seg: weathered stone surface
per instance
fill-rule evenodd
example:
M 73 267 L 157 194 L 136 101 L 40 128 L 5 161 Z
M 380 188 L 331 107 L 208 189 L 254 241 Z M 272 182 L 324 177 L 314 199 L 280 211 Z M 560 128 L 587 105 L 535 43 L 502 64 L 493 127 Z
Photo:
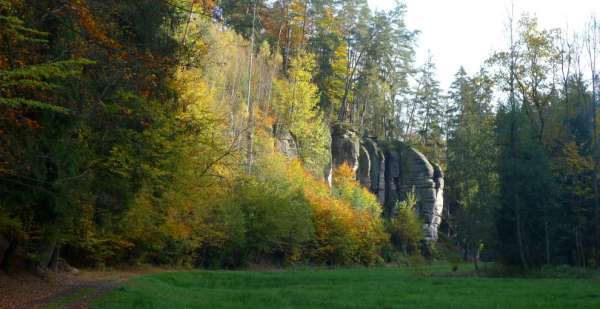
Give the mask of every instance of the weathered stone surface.
M 69 273 L 75 275 L 79 273 L 80 272 L 77 268 L 73 267 L 67 263 L 67 261 L 62 258 L 59 258 L 57 262 L 57 269 L 63 272 Z
M 437 232 L 441 223 L 444 204 L 444 198 L 443 200 L 444 192 L 443 193 L 444 186 L 444 182 L 443 173 L 439 165 L 434 164 L 434 180 L 435 184 L 436 196 L 434 205 L 432 213 L 433 217 L 432 221 L 429 225 L 430 231 L 430 235 L 435 235 L 434 239 L 437 239 Z
M 288 131 L 283 131 L 275 134 L 275 138 L 276 148 L 283 154 L 289 158 L 298 158 L 299 154 L 297 143 L 295 139 L 292 134 Z
M 349 165 L 355 173 L 357 172 L 359 164 L 360 140 L 356 132 L 338 127 L 334 127 L 332 130 L 332 142 L 331 149 L 333 166 L 339 166 L 345 163 Z
M 362 138 L 362 145 L 366 150 L 369 156 L 370 160 L 369 179 L 369 183 L 361 181 L 361 183 L 371 190 L 378 198 L 379 202 L 383 205 L 385 202 L 385 156 L 383 152 L 379 147 L 374 139 L 368 138 Z M 359 165 L 359 169 L 361 168 Z
M 335 167 L 347 162 L 356 172 L 357 180 L 377 196 L 380 202 L 384 207 L 384 215 L 389 216 L 394 214 L 395 204 L 399 201 L 405 200 L 408 194 L 414 190 L 417 200 L 417 211 L 424 223 L 423 229 L 426 240 L 437 241 L 437 234 L 441 219 L 443 207 L 443 174 L 439 166 L 430 163 L 422 153 L 398 141 L 381 143 L 371 138 L 359 138 L 355 132 L 337 127 L 332 130 L 332 160 Z
M 367 188 L 371 188 L 371 177 L 373 173 L 371 164 L 372 160 L 367 150 L 364 145 L 360 145 L 359 152 L 358 168 L 357 177 L 360 183 Z

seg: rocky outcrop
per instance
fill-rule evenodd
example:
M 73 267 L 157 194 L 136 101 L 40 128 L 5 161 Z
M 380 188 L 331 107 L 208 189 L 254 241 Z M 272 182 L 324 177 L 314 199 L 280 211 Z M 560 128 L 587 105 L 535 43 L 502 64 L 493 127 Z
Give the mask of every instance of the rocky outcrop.
M 361 146 L 360 139 L 356 133 L 356 132 L 350 130 L 346 130 L 340 127 L 334 127 L 332 130 L 332 139 L 331 143 L 332 160 L 333 166 L 338 166 L 346 163 L 351 167 L 354 172 L 358 172 Z
M 359 173 L 361 173 L 368 176 L 368 180 L 364 177 L 358 179 L 360 183 L 371 190 L 378 198 L 379 202 L 383 205 L 385 205 L 386 195 L 385 168 L 386 156 L 375 140 L 370 138 L 363 138 L 361 144 L 361 148 L 366 150 L 368 157 L 368 164 L 363 164 L 359 166 Z
M 289 158 L 297 158 L 299 155 L 298 145 L 295 138 L 290 132 L 286 130 L 287 131 L 275 132 L 275 145 L 277 150 Z
M 414 190 L 417 200 L 417 211 L 424 223 L 423 228 L 425 239 L 433 241 L 437 240 L 437 234 L 441 219 L 443 207 L 443 191 L 444 185 L 443 174 L 439 166 L 431 163 L 423 154 L 399 141 L 380 142 L 372 138 L 359 138 L 355 132 L 337 127 L 332 130 L 332 161 L 335 167 L 347 162 L 356 173 L 358 181 L 376 195 L 383 206 L 385 216 L 393 216 L 396 203 L 406 199 L 407 195 Z

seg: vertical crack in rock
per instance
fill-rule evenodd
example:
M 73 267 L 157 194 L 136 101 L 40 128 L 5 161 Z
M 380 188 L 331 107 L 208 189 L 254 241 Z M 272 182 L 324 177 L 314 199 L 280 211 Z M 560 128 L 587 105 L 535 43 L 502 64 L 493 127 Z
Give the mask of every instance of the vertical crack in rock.
M 416 210 L 423 221 L 424 238 L 429 241 L 436 241 L 443 208 L 443 191 L 444 185 L 443 174 L 439 166 L 435 164 L 431 164 L 423 154 L 399 141 L 380 142 L 370 137 L 359 138 L 356 132 L 338 127 L 334 127 L 332 131 L 332 158 L 333 166 L 339 166 L 345 162 L 350 165 L 356 173 L 359 182 L 377 196 L 384 209 L 384 216 L 394 215 L 395 204 L 399 201 L 405 200 L 408 194 L 414 190 L 417 200 Z
M 325 167 L 326 179 L 331 186 L 332 169 L 345 163 L 349 165 L 355 173 L 358 181 L 376 195 L 383 208 L 383 215 L 388 217 L 394 215 L 395 203 L 405 200 L 410 192 L 414 190 L 417 201 L 416 209 L 423 222 L 424 238 L 429 241 L 436 241 L 443 211 L 443 193 L 444 185 L 443 172 L 437 164 L 433 164 L 421 153 L 415 149 L 399 141 L 388 141 L 382 142 L 370 137 L 360 138 L 356 132 L 337 126 L 332 128 L 331 159 L 331 164 Z M 298 147 L 294 137 L 290 132 L 275 132 L 276 146 L 282 153 L 291 158 L 298 157 Z
M 360 150 L 360 140 L 356 132 L 338 127 L 334 127 L 332 131 L 332 143 L 331 147 L 333 166 L 336 167 L 346 163 L 350 166 L 355 174 L 358 170 Z
M 371 163 L 373 162 L 367 150 L 364 145 L 360 145 L 359 157 L 358 164 L 358 170 L 357 177 L 359 181 L 363 186 L 367 188 L 372 189 L 372 183 L 371 179 L 374 172 Z
M 366 182 L 361 182 L 375 194 L 378 198 L 379 202 L 383 205 L 385 202 L 385 156 L 382 150 L 378 147 L 377 143 L 374 139 L 370 138 L 364 138 L 362 141 L 362 146 L 366 150 L 370 160 L 369 185 L 366 185 Z

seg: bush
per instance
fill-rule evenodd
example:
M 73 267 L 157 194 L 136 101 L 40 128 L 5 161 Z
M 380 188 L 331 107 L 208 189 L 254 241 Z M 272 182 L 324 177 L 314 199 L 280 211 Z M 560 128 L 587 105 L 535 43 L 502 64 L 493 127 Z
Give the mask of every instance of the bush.
M 406 201 L 397 202 L 393 216 L 386 221 L 386 229 L 390 235 L 392 244 L 398 248 L 400 248 L 405 255 L 409 255 L 419 254 L 419 244 L 423 237 L 422 224 L 415 211 L 416 199 L 414 192 L 412 192 L 407 195 Z
M 339 264 L 343 265 L 354 264 L 373 265 L 382 261 L 381 254 L 382 247 L 389 241 L 381 219 L 381 207 L 374 196 L 362 187 L 354 180 L 351 169 L 347 165 L 343 165 L 335 171 L 334 194 L 332 195 L 327 185 L 323 182 L 312 179 L 305 187 L 305 193 L 315 212 L 315 239 L 311 247 L 310 257 L 314 262 L 322 264 Z
M 364 210 L 374 215 L 380 215 L 382 211 L 381 206 L 375 196 L 368 190 L 359 184 L 356 180 L 354 173 L 348 164 L 344 163 L 334 171 L 334 193 L 337 197 L 350 203 L 353 208 L 360 210 Z
M 87 217 L 82 217 L 82 225 L 90 228 L 79 232 L 82 238 L 72 242 L 79 244 L 70 250 L 76 256 L 90 256 L 95 258 L 88 264 L 109 265 L 124 262 L 133 264 L 150 263 L 184 266 L 193 264 L 204 267 L 241 267 L 254 264 L 283 266 L 304 263 L 327 265 L 372 265 L 382 262 L 381 249 L 390 243 L 381 216 L 381 208 L 372 194 L 358 185 L 346 166 L 337 171 L 334 193 L 325 182 L 312 176 L 298 160 L 290 160 L 275 152 L 261 149 L 255 163 L 255 171 L 250 175 L 238 175 L 233 170 L 225 173 L 230 184 L 207 183 L 201 186 L 185 173 L 174 176 L 170 189 L 158 193 L 146 185 L 141 189 L 123 215 L 111 230 L 97 231 L 91 222 L 93 212 Z M 268 141 L 256 147 L 266 147 Z
M 337 187 L 343 193 L 333 194 L 325 182 L 317 179 L 305 170 L 300 162 L 296 160 L 291 161 L 274 152 L 257 162 L 257 174 L 236 186 L 234 202 L 244 212 L 246 251 L 244 256 L 252 262 L 298 263 L 302 262 L 331 265 L 348 265 L 355 264 L 372 265 L 381 261 L 380 252 L 382 247 L 388 240 L 380 217 L 381 209 L 374 196 L 362 188 L 353 180 L 338 178 Z
M 249 261 L 257 262 L 294 263 L 298 261 L 303 245 L 313 237 L 312 211 L 308 202 L 304 197 L 302 192 L 295 188 L 292 184 L 269 179 L 258 180 L 253 178 L 241 179 L 236 186 L 233 203 L 241 209 L 244 217 L 246 245 L 243 254 Z

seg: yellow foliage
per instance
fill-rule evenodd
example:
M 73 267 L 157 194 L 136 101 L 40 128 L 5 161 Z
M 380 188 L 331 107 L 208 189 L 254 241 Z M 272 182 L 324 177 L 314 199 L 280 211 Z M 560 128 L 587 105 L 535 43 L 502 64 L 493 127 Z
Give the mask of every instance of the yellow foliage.
M 381 207 L 376 198 L 373 194 L 359 184 L 356 180 L 354 172 L 348 164 L 345 163 L 334 170 L 334 185 L 336 193 L 343 199 L 349 201 L 354 208 L 366 210 L 373 215 L 379 216 L 381 213 Z
M 135 244 L 143 246 L 153 246 L 158 247 L 162 246 L 161 227 L 162 223 L 161 214 L 157 208 L 157 204 L 148 188 L 143 188 L 137 195 L 132 205 L 128 210 L 125 216 L 123 225 L 126 227 L 126 232 L 125 236 L 127 240 Z
M 332 60 L 332 76 L 325 81 L 325 92 L 330 100 L 332 111 L 336 111 L 340 108 L 343 97 L 348 64 L 348 50 L 347 45 L 344 43 L 336 47 L 335 56 Z
M 346 163 L 345 163 L 340 166 L 334 170 L 334 177 L 337 181 L 342 182 L 346 182 L 355 178 L 355 174 L 352 168 Z

